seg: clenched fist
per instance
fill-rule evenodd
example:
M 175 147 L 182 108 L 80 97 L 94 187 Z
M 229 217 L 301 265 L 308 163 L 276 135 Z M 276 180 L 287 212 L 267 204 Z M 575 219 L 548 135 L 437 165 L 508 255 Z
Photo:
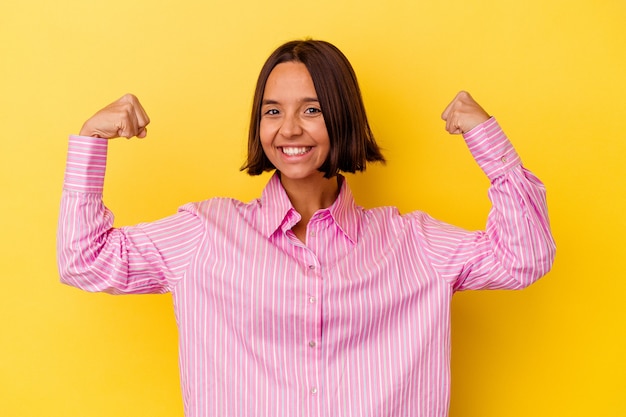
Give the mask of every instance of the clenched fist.
M 141 138 L 145 137 L 147 133 L 146 127 L 150 121 L 144 109 L 135 96 L 131 94 L 127 94 L 99 111 L 86 121 L 80 132 L 80 136 L 88 136 L 109 139 L 120 137 L 130 138 L 134 136 Z
M 486 111 L 473 99 L 469 93 L 461 90 L 456 96 L 450 104 L 446 108 L 442 114 L 442 118 L 446 123 L 446 130 L 451 134 L 463 134 L 468 132 L 478 125 L 491 118 Z

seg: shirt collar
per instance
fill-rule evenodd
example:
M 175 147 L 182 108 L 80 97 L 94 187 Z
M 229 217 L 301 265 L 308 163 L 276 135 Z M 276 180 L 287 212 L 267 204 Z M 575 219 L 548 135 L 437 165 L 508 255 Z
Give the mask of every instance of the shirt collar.
M 278 229 L 285 228 L 289 229 L 300 220 L 300 216 L 293 207 L 280 181 L 279 175 L 276 171 L 268 182 L 261 196 L 261 222 L 259 226 L 265 236 L 270 238 Z M 326 209 L 329 213 L 337 226 L 353 243 L 357 242 L 362 212 L 355 202 L 351 191 L 344 177 L 340 176 L 341 185 L 338 197 L 332 205 Z

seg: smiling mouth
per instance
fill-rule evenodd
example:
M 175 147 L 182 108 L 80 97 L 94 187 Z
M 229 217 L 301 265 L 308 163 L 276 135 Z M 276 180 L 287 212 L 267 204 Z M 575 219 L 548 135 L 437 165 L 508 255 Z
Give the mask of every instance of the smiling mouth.
M 291 156 L 300 156 L 305 154 L 310 151 L 313 147 L 281 147 L 282 152 L 286 155 Z

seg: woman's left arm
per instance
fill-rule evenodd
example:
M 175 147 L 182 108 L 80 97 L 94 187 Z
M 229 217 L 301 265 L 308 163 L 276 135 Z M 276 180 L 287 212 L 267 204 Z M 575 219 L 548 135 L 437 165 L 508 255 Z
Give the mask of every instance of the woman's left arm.
M 454 283 L 455 290 L 488 288 L 493 289 L 517 289 L 527 287 L 549 271 L 555 257 L 555 244 L 551 233 L 548 215 L 545 188 L 542 182 L 523 166 L 519 156 L 495 119 L 490 117 L 466 92 L 460 92 L 441 117 L 446 121 L 446 129 L 453 134 L 462 134 L 471 153 L 490 181 L 489 197 L 492 203 L 485 231 L 468 233 L 459 245 L 457 254 L 465 253 L 464 266 Z

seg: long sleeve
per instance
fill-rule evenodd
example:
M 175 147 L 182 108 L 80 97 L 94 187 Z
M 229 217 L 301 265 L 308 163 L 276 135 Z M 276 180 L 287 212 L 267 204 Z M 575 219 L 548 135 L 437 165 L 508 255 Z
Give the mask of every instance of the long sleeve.
M 105 139 L 71 136 L 70 138 L 58 227 L 57 246 L 58 264 L 62 282 L 89 291 L 102 291 L 115 294 L 128 293 L 161 293 L 169 291 L 182 276 L 199 239 L 202 233 L 202 222 L 192 213 L 185 211 L 155 222 L 142 224 L 132 227 L 113 228 L 113 214 L 103 205 L 102 196 L 108 143 Z
M 492 204 L 485 231 L 471 232 L 452 230 L 444 236 L 435 236 L 439 233 L 433 228 L 432 235 L 437 242 L 438 249 L 432 253 L 435 266 L 445 278 L 451 281 L 455 290 L 476 289 L 517 289 L 526 287 L 550 271 L 555 255 L 555 245 L 549 225 L 545 188 L 541 181 L 523 166 L 519 156 L 495 119 L 491 118 L 463 136 L 474 158 L 490 180 L 491 184 L 488 194 Z

